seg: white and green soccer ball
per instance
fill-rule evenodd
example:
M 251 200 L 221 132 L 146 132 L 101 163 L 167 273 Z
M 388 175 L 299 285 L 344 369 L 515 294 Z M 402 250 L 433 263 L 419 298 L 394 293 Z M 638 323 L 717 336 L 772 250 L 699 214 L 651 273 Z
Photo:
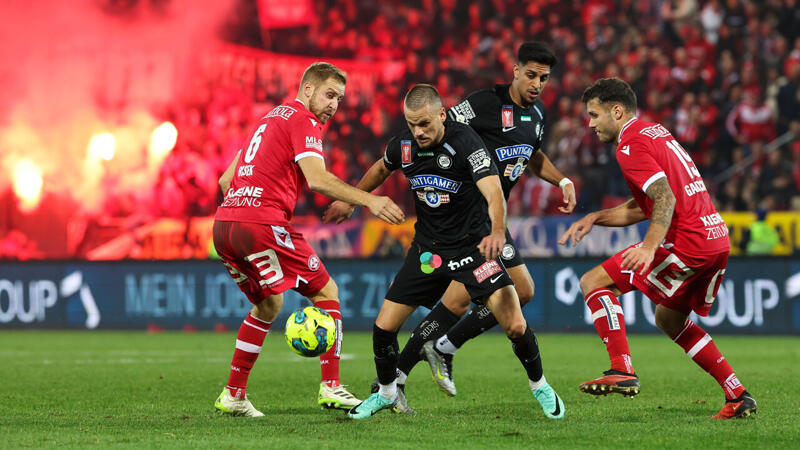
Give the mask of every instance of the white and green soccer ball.
M 301 356 L 314 357 L 324 354 L 333 347 L 336 337 L 336 323 L 332 316 L 320 308 L 312 306 L 307 306 L 293 312 L 287 320 L 285 331 L 286 342 L 293 351 Z

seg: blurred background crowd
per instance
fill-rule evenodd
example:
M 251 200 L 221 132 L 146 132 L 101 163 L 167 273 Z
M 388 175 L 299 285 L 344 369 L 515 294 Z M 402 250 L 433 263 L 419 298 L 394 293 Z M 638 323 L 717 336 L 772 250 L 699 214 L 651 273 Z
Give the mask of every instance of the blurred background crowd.
M 237 0 L 214 32 L 221 40 L 238 47 L 323 60 L 333 58 L 371 64 L 402 63 L 402 76 L 389 81 L 379 78 L 370 89 L 348 88 L 345 101 L 324 133 L 328 170 L 353 185 L 382 154 L 387 138 L 404 127 L 400 102 L 408 86 L 422 81 L 436 85 L 449 107 L 473 91 L 511 81 L 516 48 L 526 39 L 549 42 L 560 60 L 541 98 L 546 106 L 545 151 L 557 167 L 574 181 L 578 190 L 578 214 L 617 204 L 629 195 L 614 158 L 614 147 L 600 143 L 588 129 L 580 94 L 596 78 L 618 76 L 629 82 L 639 98 L 639 117 L 667 126 L 694 159 L 720 211 L 800 210 L 800 9 L 796 0 L 585 0 L 504 1 L 500 0 L 426 0 L 403 2 L 376 2 L 369 0 Z M 129 230 L 161 217 L 180 219 L 212 216 L 221 197 L 216 181 L 247 137 L 251 123 L 267 110 L 295 96 L 299 78 L 278 73 L 260 74 L 247 82 L 206 72 L 195 77 L 170 101 L 161 103 L 151 114 L 176 126 L 175 148 L 162 160 L 148 192 L 119 190 L 113 179 L 104 180 L 107 194 L 100 208 L 85 216 L 73 241 L 64 257 L 82 257 L 94 246 L 123 229 Z M 532 176 L 523 176 L 508 202 L 510 216 L 556 215 L 561 191 Z M 42 252 L 6 210 L 0 224 L 0 258 L 41 257 Z M 169 0 L 105 0 L 104 13 L 122 17 L 169 9 Z M 329 200 L 307 191 L 297 205 L 296 216 L 299 223 L 317 222 Z M 396 174 L 380 189 L 408 211 L 414 211 L 404 178 Z M 299 7 L 303 18 L 280 27 L 264 26 L 269 7 Z M 1 199 L 12 210 L 13 196 L 9 189 Z

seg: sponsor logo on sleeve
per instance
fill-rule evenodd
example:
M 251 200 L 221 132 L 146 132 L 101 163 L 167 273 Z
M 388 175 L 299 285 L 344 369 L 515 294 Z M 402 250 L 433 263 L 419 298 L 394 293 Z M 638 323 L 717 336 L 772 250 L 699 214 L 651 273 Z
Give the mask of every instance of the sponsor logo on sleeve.
M 508 243 L 506 243 L 503 248 L 501 253 L 501 257 L 505 260 L 511 260 L 515 255 L 515 249 L 513 245 Z
M 454 114 L 454 119 L 457 121 L 468 124 L 470 120 L 476 117 L 476 115 L 471 105 L 468 100 L 466 100 L 452 107 L 452 110 Z
M 478 283 L 481 283 L 491 276 L 498 273 L 502 271 L 502 269 L 499 264 L 495 260 L 491 260 L 486 262 L 473 271 L 473 273 Z
M 484 148 L 482 148 L 477 150 L 468 156 L 468 160 L 474 172 L 478 172 L 487 168 L 491 166 L 491 162 L 487 153 Z
M 321 152 L 322 150 L 322 140 L 321 138 L 317 138 L 313 136 L 306 136 L 305 139 L 305 148 L 317 150 Z

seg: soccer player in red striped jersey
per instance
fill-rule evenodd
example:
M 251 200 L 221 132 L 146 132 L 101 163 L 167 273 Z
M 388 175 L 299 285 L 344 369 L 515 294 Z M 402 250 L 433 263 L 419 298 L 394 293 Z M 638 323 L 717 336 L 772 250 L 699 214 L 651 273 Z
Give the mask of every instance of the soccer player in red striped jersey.
M 634 198 L 619 206 L 589 214 L 572 224 L 561 237 L 559 244 L 577 244 L 595 225 L 624 226 L 650 219 L 644 240 L 623 250 L 582 276 L 580 284 L 597 330 L 606 346 L 612 366 L 602 377 L 582 383 L 579 388 L 584 392 L 597 395 L 614 392 L 633 396 L 640 391 L 640 383 L 633 368 L 625 330 L 625 322 L 618 296 L 634 289 L 640 290 L 656 304 L 655 317 L 657 326 L 684 350 L 691 359 L 714 378 L 724 391 L 726 401 L 720 412 L 713 417 L 719 419 L 748 416 L 757 410 L 756 402 L 744 387 L 709 335 L 688 317 L 692 311 L 701 316 L 707 316 L 725 272 L 730 248 L 727 227 L 715 209 L 701 177 L 690 156 L 662 125 L 643 121 L 636 117 L 636 95 L 628 84 L 617 78 L 599 79 L 584 91 L 582 98 L 589 116 L 589 126 L 603 143 L 617 143 L 616 158 Z
M 375 215 L 390 224 L 398 224 L 404 220 L 403 212 L 391 199 L 372 195 L 348 185 L 326 170 L 323 155 L 322 126 L 333 117 L 345 92 L 346 74 L 330 63 L 318 62 L 308 67 L 303 75 L 296 99 L 276 107 L 255 124 L 246 149 L 239 153 L 219 181 L 225 197 L 216 214 L 213 230 L 214 246 L 230 274 L 254 306 L 240 327 L 237 337 L 228 384 L 215 402 L 216 408 L 228 414 L 251 417 L 263 416 L 246 397 L 247 379 L 273 321 L 283 305 L 283 291 L 293 289 L 305 296 L 315 305 L 332 315 L 337 325 L 337 339 L 332 349 L 320 357 L 322 377 L 318 397 L 319 406 L 348 409 L 361 402 L 340 384 L 339 373 L 342 333 L 337 286 L 314 251 L 301 234 L 292 228 L 291 222 L 298 195 L 304 186 L 329 197 L 365 206 Z

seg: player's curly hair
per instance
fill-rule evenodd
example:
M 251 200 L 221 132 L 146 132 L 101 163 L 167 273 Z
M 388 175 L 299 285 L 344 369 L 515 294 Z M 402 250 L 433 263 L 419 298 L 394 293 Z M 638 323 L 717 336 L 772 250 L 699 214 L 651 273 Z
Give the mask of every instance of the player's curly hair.
M 415 111 L 427 105 L 431 105 L 435 107 L 441 107 L 442 104 L 440 96 L 437 89 L 433 86 L 429 84 L 417 84 L 410 89 L 406 95 L 404 101 L 405 107 L 409 110 Z
M 605 78 L 595 81 L 593 84 L 586 88 L 582 95 L 581 102 L 587 103 L 596 97 L 601 104 L 610 103 L 619 103 L 629 112 L 636 113 L 637 101 L 636 95 L 628 83 L 618 78 Z
M 345 72 L 332 64 L 325 62 L 315 62 L 306 69 L 301 79 L 300 86 L 302 86 L 306 83 L 310 83 L 315 86 L 317 86 L 333 77 L 343 84 L 346 84 L 347 78 Z

